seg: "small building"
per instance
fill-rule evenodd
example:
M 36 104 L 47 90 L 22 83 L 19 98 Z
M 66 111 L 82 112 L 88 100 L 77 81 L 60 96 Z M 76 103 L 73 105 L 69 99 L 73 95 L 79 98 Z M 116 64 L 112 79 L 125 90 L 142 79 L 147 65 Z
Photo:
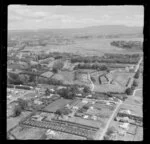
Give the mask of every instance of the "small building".
M 118 126 L 122 128 L 124 129 L 127 130 L 129 129 L 129 123 L 124 123 L 121 125 Z
M 87 95 L 87 97 L 92 97 L 92 95 Z
M 72 108 L 78 110 L 79 108 L 77 106 L 73 106 Z
M 52 92 L 56 91 L 53 89 L 52 89 L 48 89 Z
M 129 110 L 120 110 L 120 113 L 131 114 L 131 111 Z
M 83 118 L 87 119 L 88 117 L 88 115 L 84 115 Z
M 34 100 L 34 103 L 39 105 L 43 103 L 43 102 L 38 100 Z
M 49 71 L 47 72 L 46 72 L 40 75 L 48 78 L 49 78 L 54 74 L 50 71 Z
M 56 89 L 59 90 L 61 89 L 68 88 L 64 86 L 60 86 Z
M 93 115 L 91 118 L 94 120 L 97 120 L 97 116 Z
M 82 97 L 81 96 L 83 95 L 80 93 L 78 94 L 75 95 Z
M 40 115 L 35 115 L 31 117 L 33 118 L 32 119 L 39 121 L 43 121 L 41 120 L 45 117 Z
M 82 103 L 88 103 L 88 101 L 84 99 L 83 98 Z

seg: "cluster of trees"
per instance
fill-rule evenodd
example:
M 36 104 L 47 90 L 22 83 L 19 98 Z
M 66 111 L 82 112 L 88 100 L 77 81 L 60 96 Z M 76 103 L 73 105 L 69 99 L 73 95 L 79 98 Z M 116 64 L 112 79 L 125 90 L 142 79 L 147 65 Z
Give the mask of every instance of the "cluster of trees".
M 135 79 L 138 79 L 140 75 L 140 70 L 138 69 L 134 76 Z
M 138 83 L 137 79 L 135 79 L 132 84 L 131 87 L 126 89 L 125 93 L 128 95 L 132 95 L 135 89 L 138 85 Z
M 113 135 L 116 131 L 116 128 L 112 126 L 113 127 L 108 128 L 108 129 L 105 136 L 104 135 L 104 140 L 111 140 L 112 133 Z
M 125 49 L 130 49 L 134 48 L 141 49 L 143 48 L 142 43 L 141 41 L 113 41 L 110 43 L 113 47 L 114 46 Z
M 28 102 L 27 101 L 22 99 L 18 99 L 17 104 L 14 108 L 13 113 L 13 115 L 11 116 L 15 117 L 19 116 L 23 110 L 24 111 L 28 106 Z
M 56 115 L 57 113 L 57 115 L 62 117 L 63 115 L 67 115 L 72 112 L 71 110 L 67 108 L 62 108 L 64 109 L 58 109 L 55 113 Z
M 95 62 L 102 63 L 127 63 L 134 64 L 138 62 L 140 56 L 138 55 L 140 54 L 135 54 L 131 55 L 125 54 L 126 55 L 122 54 L 105 54 L 105 55 L 101 57 L 95 56 L 89 56 L 85 57 L 81 56 L 77 56 L 71 57 L 71 63 L 77 63 L 75 62 L 83 63 L 81 62 L 86 63 L 97 63 Z
M 85 63 L 83 64 L 79 64 L 74 67 L 74 70 L 79 69 L 90 69 L 103 70 L 101 71 L 105 70 L 108 70 L 108 67 L 106 65 L 102 65 L 98 63 L 91 64 L 89 63 Z
M 57 91 L 57 95 L 58 94 L 62 97 L 68 99 L 72 99 L 76 97 L 76 95 L 79 91 L 78 87 L 79 89 L 79 86 L 77 85 L 72 85 L 70 86 L 66 87 L 68 88 L 59 89 L 61 90 Z M 90 88 L 88 86 L 84 86 L 83 93 L 87 94 L 91 92 Z

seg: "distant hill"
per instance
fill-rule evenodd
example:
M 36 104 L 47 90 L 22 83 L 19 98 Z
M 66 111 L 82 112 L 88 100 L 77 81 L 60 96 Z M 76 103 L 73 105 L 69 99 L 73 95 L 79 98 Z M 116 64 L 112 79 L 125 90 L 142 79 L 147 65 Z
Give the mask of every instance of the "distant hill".
M 22 32 L 27 33 L 25 32 L 34 33 L 48 33 L 52 32 L 50 33 L 56 33 L 57 35 L 57 33 L 69 35 L 74 35 L 79 34 L 84 35 L 82 34 L 86 35 L 84 34 L 93 35 L 93 34 L 100 35 L 105 35 L 122 34 L 142 34 L 143 32 L 143 27 L 130 27 L 122 25 L 103 25 L 101 26 L 94 26 L 82 28 L 77 28 L 61 29 L 41 29 L 34 31 L 36 30 L 11 30 L 7 32 L 9 33 L 13 33 L 17 32 L 18 33 Z

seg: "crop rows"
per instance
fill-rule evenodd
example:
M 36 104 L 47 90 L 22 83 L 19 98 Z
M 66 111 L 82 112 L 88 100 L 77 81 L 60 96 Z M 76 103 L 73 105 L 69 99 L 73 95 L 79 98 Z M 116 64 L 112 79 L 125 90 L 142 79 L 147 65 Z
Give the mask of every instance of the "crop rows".
M 68 133 L 70 133 L 76 135 L 85 137 L 89 137 L 93 135 L 97 132 L 98 128 L 93 129 L 90 127 L 86 126 L 80 127 L 82 126 L 78 126 L 78 124 L 74 124 L 70 123 L 68 125 L 68 122 L 64 123 L 66 122 L 56 121 L 52 121 L 46 122 L 48 121 L 41 121 L 43 122 L 39 121 L 38 121 L 29 120 L 25 121 L 21 124 L 29 125 L 31 126 L 43 128 L 50 129 L 63 132 Z

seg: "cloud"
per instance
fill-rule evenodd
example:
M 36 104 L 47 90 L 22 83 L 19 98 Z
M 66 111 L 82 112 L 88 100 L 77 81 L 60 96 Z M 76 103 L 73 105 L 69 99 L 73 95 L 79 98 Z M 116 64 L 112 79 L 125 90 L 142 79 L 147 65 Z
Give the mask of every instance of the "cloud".
M 8 18 L 11 22 L 13 18 L 14 22 L 16 18 L 17 22 L 19 19 L 22 20 L 30 20 L 35 19 L 33 20 L 39 19 L 43 19 L 47 17 L 48 15 L 48 13 L 41 11 L 33 11 L 32 8 L 31 10 L 29 6 L 12 5 L 11 4 L 8 8 Z

